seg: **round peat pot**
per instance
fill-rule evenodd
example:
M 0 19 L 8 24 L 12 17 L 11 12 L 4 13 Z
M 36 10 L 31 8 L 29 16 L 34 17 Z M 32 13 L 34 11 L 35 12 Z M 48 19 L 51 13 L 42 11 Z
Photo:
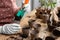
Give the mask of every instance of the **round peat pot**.
M 36 38 L 33 40 L 43 40 L 40 38 Z
M 54 36 L 60 37 L 60 27 L 58 27 L 54 29 L 52 33 L 53 33 Z
M 56 39 L 50 36 L 48 36 L 44 39 L 47 40 L 54 40 Z

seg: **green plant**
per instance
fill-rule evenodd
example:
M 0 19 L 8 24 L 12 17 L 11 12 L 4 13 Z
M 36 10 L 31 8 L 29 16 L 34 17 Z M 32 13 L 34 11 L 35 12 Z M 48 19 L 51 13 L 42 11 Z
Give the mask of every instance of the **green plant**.
M 57 0 L 39 0 L 39 1 L 41 4 L 41 6 L 44 6 L 48 8 L 48 7 L 53 8 L 55 7 L 56 1 Z

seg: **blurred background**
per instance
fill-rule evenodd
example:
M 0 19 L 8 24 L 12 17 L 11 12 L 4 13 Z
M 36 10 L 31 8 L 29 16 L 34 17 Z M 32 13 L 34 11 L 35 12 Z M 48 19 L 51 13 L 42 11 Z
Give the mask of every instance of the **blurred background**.
M 27 11 L 29 8 L 29 11 L 33 10 L 35 8 L 39 8 L 37 7 L 41 6 L 39 0 L 29 0 L 29 3 L 27 4 L 29 4 L 27 8 Z M 22 2 L 25 0 L 16 0 L 16 2 L 17 6 L 21 7 L 22 6 Z
M 41 0 L 29 0 L 28 6 L 26 10 L 28 10 L 28 12 L 32 11 L 32 10 L 41 6 Z M 18 7 L 21 7 L 22 6 L 22 2 L 25 0 L 16 0 L 16 3 Z M 59 3 L 60 5 L 60 0 L 52 0 L 56 2 L 56 6 L 60 6 Z M 48 0 L 44 0 L 46 1 Z

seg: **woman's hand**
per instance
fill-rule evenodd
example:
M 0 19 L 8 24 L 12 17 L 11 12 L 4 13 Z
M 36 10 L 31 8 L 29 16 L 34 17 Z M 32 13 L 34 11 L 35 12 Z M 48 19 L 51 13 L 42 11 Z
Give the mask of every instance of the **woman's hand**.
M 17 0 L 11 0 L 12 4 L 12 7 L 15 15 L 18 11 L 19 9 L 20 11 L 20 7 L 17 6 L 16 1 Z

